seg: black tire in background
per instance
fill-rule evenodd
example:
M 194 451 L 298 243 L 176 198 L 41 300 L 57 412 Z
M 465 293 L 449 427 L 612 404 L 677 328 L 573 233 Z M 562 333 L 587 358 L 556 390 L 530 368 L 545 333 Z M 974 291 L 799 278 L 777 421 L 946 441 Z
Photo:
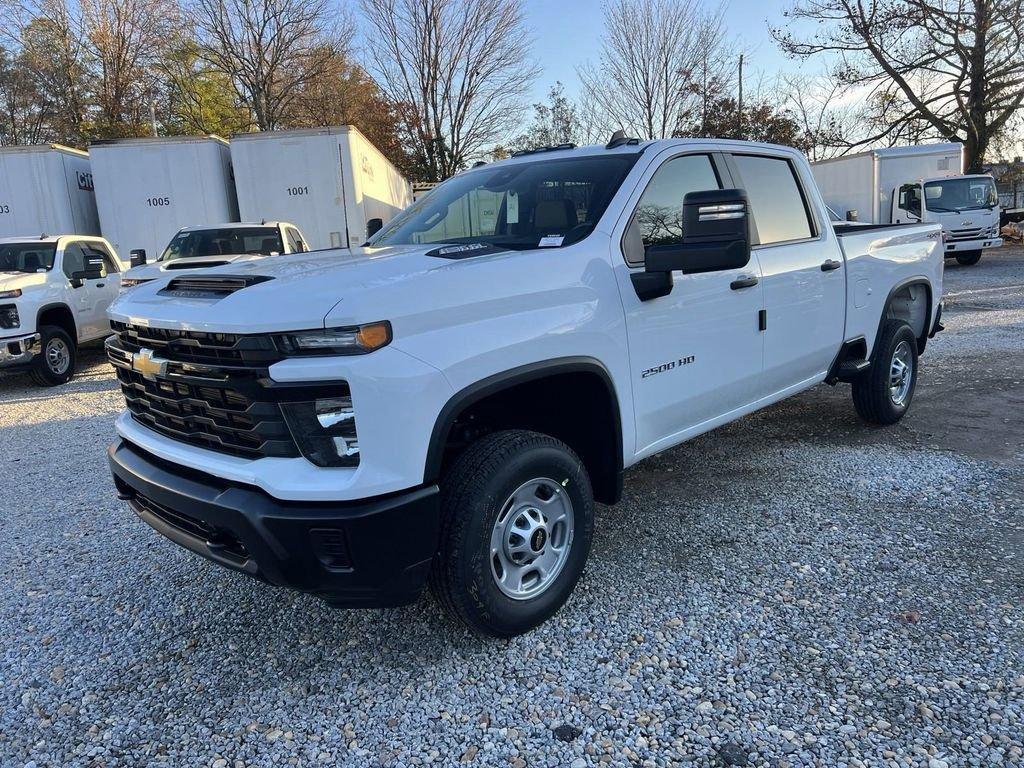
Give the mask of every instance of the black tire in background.
M 503 638 L 521 634 L 541 624 L 561 608 L 575 587 L 588 556 L 594 529 L 593 495 L 589 477 L 581 461 L 567 445 L 550 436 L 520 429 L 492 433 L 471 444 L 446 472 L 441 483 L 441 532 L 439 552 L 430 577 L 431 588 L 447 611 L 480 635 Z M 504 570 L 492 547 L 495 536 L 502 537 L 510 528 L 516 510 L 527 507 L 514 505 L 518 492 L 539 482 L 537 492 L 542 500 L 536 505 L 546 513 L 546 502 L 557 503 L 562 510 L 568 509 L 568 543 L 563 539 L 559 566 L 551 569 L 552 576 L 537 596 L 513 598 L 500 586 L 498 573 Z M 544 532 L 525 526 L 521 546 L 534 546 L 525 554 L 546 553 L 545 544 L 556 551 L 557 528 Z
M 978 263 L 982 255 L 982 250 L 978 250 L 974 251 L 967 251 L 956 254 L 956 259 L 959 264 L 966 266 L 974 265 Z
M 887 320 L 883 325 L 876 340 L 871 357 L 871 367 L 854 380 L 852 390 L 854 405 L 859 416 L 868 423 L 887 425 L 893 424 L 900 420 L 909 408 L 916 386 L 919 368 L 918 359 L 918 341 L 909 324 L 900 320 Z M 910 368 L 901 378 L 898 360 Z
M 77 354 L 77 348 L 75 343 L 63 328 L 56 326 L 43 326 L 39 329 L 40 337 L 40 351 L 33 360 L 31 374 L 33 381 L 40 386 L 58 386 L 66 383 L 74 376 Z

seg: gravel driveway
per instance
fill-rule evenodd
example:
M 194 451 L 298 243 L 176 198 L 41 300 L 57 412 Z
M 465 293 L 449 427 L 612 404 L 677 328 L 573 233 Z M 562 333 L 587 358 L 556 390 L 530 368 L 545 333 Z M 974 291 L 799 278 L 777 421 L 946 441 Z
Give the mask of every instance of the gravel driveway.
M 600 509 L 592 560 L 573 598 L 554 621 L 508 642 L 480 641 L 448 622 L 429 598 L 401 611 L 331 611 L 315 599 L 271 588 L 207 563 L 158 536 L 115 499 L 103 455 L 122 401 L 99 351 L 86 352 L 78 378 L 60 390 L 37 390 L 22 376 L 0 378 L 0 766 L 190 766 L 371 765 L 586 766 L 590 765 L 945 766 L 1024 765 L 1024 275 L 1024 250 L 1008 248 L 973 267 L 946 266 L 947 331 L 930 342 L 911 414 L 896 428 L 869 429 L 857 422 L 847 387 L 821 387 L 688 443 L 629 471 L 623 504 Z

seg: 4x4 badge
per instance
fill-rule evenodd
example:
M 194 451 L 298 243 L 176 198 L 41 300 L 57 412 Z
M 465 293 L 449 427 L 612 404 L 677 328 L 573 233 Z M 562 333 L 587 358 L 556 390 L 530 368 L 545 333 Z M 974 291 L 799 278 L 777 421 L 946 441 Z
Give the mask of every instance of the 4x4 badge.
M 167 359 L 157 358 L 152 350 L 145 348 L 132 355 L 132 369 L 141 374 L 144 378 L 155 381 L 158 377 L 166 375 L 168 363 Z

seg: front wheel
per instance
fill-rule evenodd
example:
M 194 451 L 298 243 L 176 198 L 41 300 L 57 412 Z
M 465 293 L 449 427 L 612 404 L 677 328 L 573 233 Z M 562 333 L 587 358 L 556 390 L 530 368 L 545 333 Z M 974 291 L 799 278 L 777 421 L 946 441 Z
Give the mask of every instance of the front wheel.
M 853 397 L 855 408 L 859 416 L 868 423 L 890 425 L 900 420 L 909 408 L 915 391 L 918 372 L 918 341 L 911 327 L 905 321 L 889 320 L 883 326 L 875 342 L 870 368 L 858 376 L 853 382 Z
M 580 459 L 566 444 L 547 435 L 512 429 L 488 435 L 468 447 L 442 479 L 442 530 L 439 551 L 431 576 L 431 587 L 447 611 L 479 634 L 495 637 L 510 637 L 531 630 L 554 614 L 567 600 L 580 577 L 590 549 L 594 525 L 593 497 L 589 477 Z
M 32 378 L 40 386 L 57 386 L 67 383 L 74 374 L 77 352 L 75 343 L 64 329 L 56 326 L 43 326 L 40 330 L 40 351 L 34 360 L 31 372 Z
M 967 251 L 956 254 L 956 259 L 959 264 L 967 266 L 978 264 L 982 255 L 982 250 L 977 250 L 975 251 Z

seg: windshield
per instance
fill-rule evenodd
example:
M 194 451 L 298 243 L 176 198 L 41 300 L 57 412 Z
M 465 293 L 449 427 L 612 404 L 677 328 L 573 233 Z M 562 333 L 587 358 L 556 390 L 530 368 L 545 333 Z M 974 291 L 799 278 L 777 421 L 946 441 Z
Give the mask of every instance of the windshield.
M 275 227 L 234 227 L 230 228 L 196 230 L 179 232 L 172 240 L 158 260 L 169 261 L 185 258 L 249 254 L 267 254 L 283 252 L 279 229 Z
M 517 163 L 471 171 L 447 181 L 419 200 L 369 241 L 371 245 L 438 243 L 482 243 L 514 249 L 566 246 L 579 241 L 592 231 L 638 155 L 619 153 Z
M 954 212 L 995 207 L 998 203 L 995 181 L 990 177 L 960 177 L 941 181 L 929 182 L 924 185 L 927 210 L 943 212 Z
M 53 266 L 56 250 L 56 243 L 30 242 L 28 243 L 0 244 L 0 272 L 17 273 L 32 273 L 49 271 Z

